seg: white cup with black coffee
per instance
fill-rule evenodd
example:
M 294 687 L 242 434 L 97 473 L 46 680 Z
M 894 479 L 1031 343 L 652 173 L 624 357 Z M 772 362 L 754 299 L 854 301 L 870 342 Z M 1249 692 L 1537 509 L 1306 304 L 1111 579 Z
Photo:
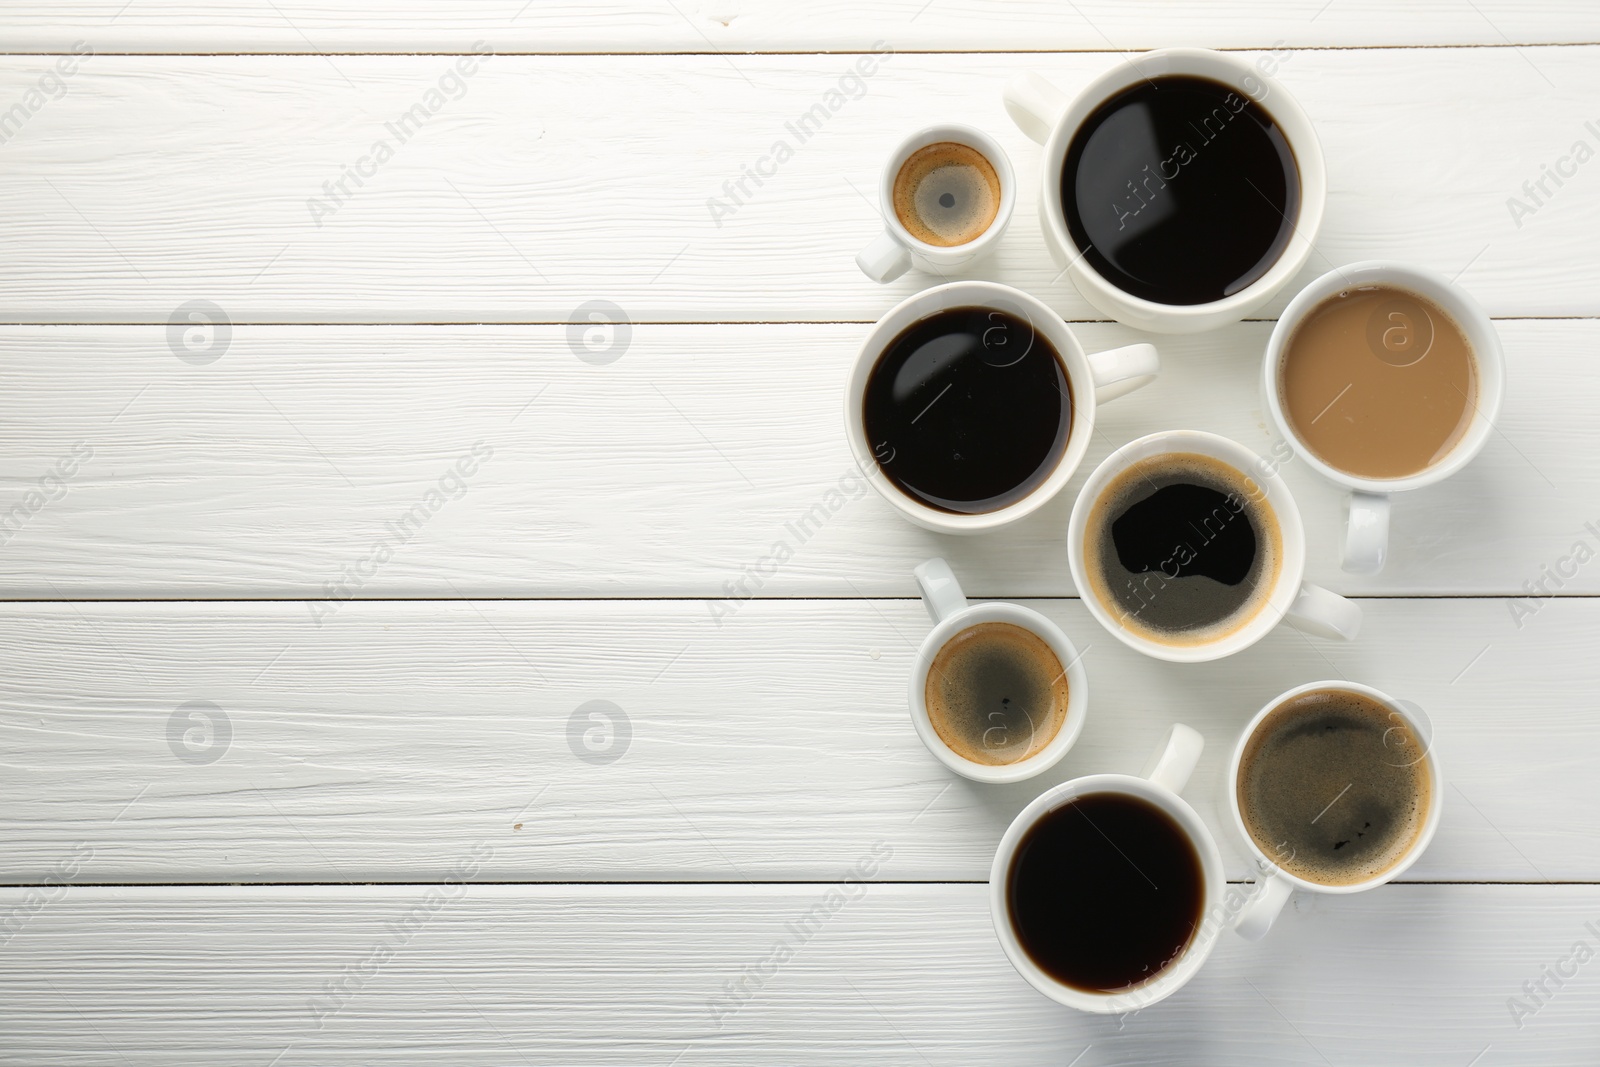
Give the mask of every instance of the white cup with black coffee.
M 1303 580 L 1305 562 L 1304 526 L 1292 496 L 1275 466 L 1238 442 L 1202 431 L 1165 431 L 1134 440 L 1111 454 L 1086 479 L 1067 526 L 1069 562 L 1077 589 L 1091 615 L 1123 643 L 1152 657 L 1175 662 L 1198 662 L 1223 658 L 1253 645 L 1283 621 L 1315 636 L 1351 640 L 1359 630 L 1362 612 L 1354 602 Z
M 1294 891 L 1347 895 L 1374 888 L 1397 878 L 1419 858 L 1437 831 L 1443 788 L 1431 723 L 1420 707 L 1365 685 L 1343 681 L 1318 681 L 1296 687 L 1273 699 L 1252 718 L 1235 746 L 1225 780 L 1227 811 L 1263 873 L 1251 900 L 1238 915 L 1235 930 L 1249 941 L 1263 938 Z
M 1053 767 L 1073 745 L 1084 727 L 1088 698 L 1086 674 L 1074 645 L 1054 622 L 1031 608 L 1004 602 L 969 603 L 945 559 L 933 558 L 918 566 L 914 572 L 926 608 L 935 625 L 919 648 L 910 679 L 909 702 L 914 727 L 927 748 L 946 767 L 970 779 L 990 783 L 1009 783 L 1029 778 Z
M 1169 997 L 1198 973 L 1230 921 L 1221 856 L 1212 834 L 1195 810 L 1179 796 L 1203 752 L 1203 738 L 1189 726 L 1173 724 L 1139 775 L 1097 774 L 1070 780 L 1044 792 L 1017 815 L 998 845 L 989 880 L 991 913 L 998 939 L 1018 973 L 1039 992 L 1063 1005 L 1095 1013 L 1130 1013 Z
M 1152 332 L 1189 334 L 1242 319 L 1276 294 L 1306 263 L 1323 218 L 1326 195 L 1325 165 L 1314 127 L 1296 101 L 1261 69 L 1235 54 L 1176 47 L 1123 57 L 1072 98 L 1031 71 L 1015 76 L 1003 92 L 1007 110 L 1023 132 L 1042 145 L 1040 217 L 1047 246 L 1090 305 L 1119 321 Z
M 1267 346 L 1261 381 L 1265 408 L 1274 425 L 1305 464 L 1347 492 L 1341 562 L 1346 572 L 1379 573 L 1387 560 L 1391 495 L 1436 484 L 1469 464 L 1492 436 L 1504 393 L 1504 359 L 1496 330 L 1485 311 L 1456 283 L 1427 269 L 1386 261 L 1365 261 L 1342 266 L 1320 277 L 1296 295 L 1277 322 Z
M 894 280 L 914 266 L 926 271 L 944 273 L 968 267 L 993 250 L 1008 225 L 1015 203 L 1015 179 L 1009 160 L 998 142 L 980 130 L 965 125 L 944 124 L 921 129 L 901 142 L 891 154 L 880 180 L 879 195 L 885 231 L 857 255 L 857 264 L 868 277 L 882 284 Z
M 971 534 L 996 529 L 1030 515 L 1064 488 L 1081 462 L 1093 433 L 1098 405 L 1152 382 L 1160 370 L 1156 349 L 1145 343 L 1089 354 L 1059 315 L 1035 298 L 1010 286 L 967 280 L 929 288 L 897 304 L 872 327 L 858 352 L 845 392 L 845 425 L 853 456 L 875 489 L 911 522 L 940 533 Z

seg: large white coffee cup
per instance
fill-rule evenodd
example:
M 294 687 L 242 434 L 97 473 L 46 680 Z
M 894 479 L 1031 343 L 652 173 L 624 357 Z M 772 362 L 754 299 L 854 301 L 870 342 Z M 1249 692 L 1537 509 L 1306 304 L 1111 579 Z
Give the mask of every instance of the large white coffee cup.
M 1215 434 L 1199 431 L 1164 431 L 1135 440 L 1113 452 L 1088 477 L 1076 501 L 1067 530 L 1069 561 L 1075 583 L 1087 609 L 1104 627 L 1126 645 L 1155 658 L 1177 662 L 1201 662 L 1225 657 L 1252 646 L 1283 621 L 1313 635 L 1350 640 L 1360 631 L 1361 611 L 1356 603 L 1304 580 L 1305 548 L 1303 521 L 1287 486 L 1274 465 L 1241 444 Z M 1253 617 L 1231 631 L 1211 641 L 1192 644 L 1166 644 L 1124 626 L 1114 608 L 1101 602 L 1089 577 L 1086 548 L 1090 518 L 1103 491 L 1125 470 L 1151 457 L 1182 453 L 1199 454 L 1219 461 L 1242 474 L 1251 497 L 1273 514 L 1281 536 L 1282 554 L 1276 582 Z
M 1055 623 L 1033 609 L 1006 602 L 969 603 L 945 559 L 933 558 L 918 566 L 914 571 L 924 603 L 936 626 L 921 643 L 911 674 L 909 700 L 914 728 L 929 751 L 951 770 L 973 780 L 992 783 L 1008 783 L 1028 779 L 1054 766 L 1075 743 L 1084 725 L 1088 705 L 1087 676 L 1074 645 Z M 925 699 L 928 674 L 940 650 L 963 630 L 987 622 L 1006 622 L 1030 631 L 1046 643 L 1065 670 L 1068 692 L 1066 715 L 1056 736 L 1031 757 L 1008 764 L 992 765 L 969 760 L 944 743 L 930 721 Z
M 991 868 L 989 897 L 995 930 L 1006 954 L 1021 976 L 1039 992 L 1063 1005 L 1095 1013 L 1122 1013 L 1135 1011 L 1168 997 L 1193 978 L 1214 948 L 1223 923 L 1216 918 L 1223 910 L 1225 885 L 1221 857 L 1214 838 L 1195 810 L 1178 795 L 1189 779 L 1205 746 L 1202 736 L 1190 727 L 1175 723 L 1138 776 L 1110 773 L 1078 777 L 1047 790 L 1019 813 L 1001 839 Z M 1008 897 L 1010 872 L 1018 847 L 1030 828 L 1045 815 L 1080 796 L 1110 792 L 1132 796 L 1148 802 L 1165 812 L 1185 833 L 1201 860 L 1203 895 L 1199 910 L 1203 921 L 1184 952 L 1149 981 L 1116 993 L 1090 993 L 1061 983 L 1034 963 L 1020 944 L 1010 916 Z M 1097 917 L 1087 914 L 1082 921 L 1095 922 Z
M 1430 486 L 1455 473 L 1475 458 L 1492 435 L 1504 394 L 1504 360 L 1499 338 L 1489 317 L 1465 291 L 1441 275 L 1425 269 L 1387 261 L 1363 261 L 1338 268 L 1316 279 L 1292 299 L 1277 323 L 1267 344 L 1261 379 L 1263 402 L 1277 432 L 1288 441 L 1298 458 L 1323 477 L 1347 491 L 1346 527 L 1342 542 L 1342 566 L 1347 572 L 1369 574 L 1381 571 L 1387 558 L 1391 494 Z M 1417 294 L 1450 316 L 1463 332 L 1476 364 L 1477 391 L 1468 429 L 1453 448 L 1425 471 L 1402 478 L 1367 478 L 1339 470 L 1316 456 L 1294 431 L 1282 406 L 1281 375 L 1284 352 L 1293 334 L 1308 313 L 1334 294 L 1367 286 L 1388 286 Z M 1380 331 L 1380 343 L 1404 345 L 1418 325 L 1397 311 L 1395 320 Z M 1419 303 L 1417 312 L 1427 314 Z
M 889 345 L 911 325 L 945 309 L 977 306 L 1003 311 L 1024 322 L 1049 341 L 1062 360 L 1072 393 L 1072 423 L 1065 447 L 1054 471 L 1030 494 L 1011 505 L 984 513 L 960 514 L 938 510 L 902 492 L 887 477 L 868 477 L 868 482 L 909 520 L 932 531 L 956 534 L 973 534 L 1003 527 L 1033 513 L 1064 488 L 1080 464 L 1092 437 L 1097 405 L 1149 384 L 1159 374 L 1159 359 L 1153 345 L 1141 343 L 1089 355 L 1061 317 L 1036 298 L 1015 288 L 991 282 L 959 281 L 929 288 L 902 301 L 876 322 L 861 345 L 845 390 L 845 427 L 852 454 L 862 471 L 877 475 L 879 463 L 865 435 L 863 401 L 872 370 Z
M 878 184 L 884 232 L 856 256 L 857 265 L 870 279 L 883 284 L 898 278 L 913 266 L 940 274 L 967 268 L 994 250 L 1009 223 L 1016 199 L 1015 176 L 1008 158 L 999 143 L 981 131 L 966 125 L 946 124 L 920 129 L 901 142 L 890 155 Z M 894 186 L 902 166 L 919 149 L 942 142 L 960 143 L 978 151 L 993 167 L 1000 184 L 1000 200 L 996 216 L 984 232 L 969 242 L 951 246 L 934 245 L 916 238 L 900 220 L 895 210 Z
M 1294 688 L 1270 700 L 1245 727 L 1234 749 L 1224 781 L 1226 807 L 1241 838 L 1256 860 L 1258 882 L 1251 900 L 1238 915 L 1235 928 L 1240 935 L 1253 942 L 1265 936 L 1290 896 L 1297 890 L 1340 895 L 1362 892 L 1389 882 L 1403 873 L 1420 857 L 1435 834 L 1440 818 L 1443 783 L 1435 753 L 1432 726 L 1426 714 L 1416 704 L 1389 696 L 1369 686 L 1340 680 L 1312 682 Z M 1421 743 L 1431 778 L 1429 809 L 1419 836 L 1399 862 L 1376 877 L 1352 884 L 1332 885 L 1313 882 L 1285 871 L 1258 845 L 1248 831 L 1239 807 L 1237 786 L 1242 758 L 1253 733 L 1269 714 L 1292 699 L 1316 690 L 1340 690 L 1361 694 L 1388 708 L 1396 731 L 1405 731 Z
M 1236 321 L 1262 306 L 1304 267 L 1322 223 L 1327 192 L 1325 168 L 1320 143 L 1308 117 L 1286 89 L 1240 56 L 1201 49 L 1172 47 L 1119 58 L 1115 65 L 1071 98 L 1032 71 L 1017 74 L 1004 89 L 1005 106 L 1021 130 L 1044 147 L 1040 168 L 1042 186 L 1039 213 L 1047 245 L 1055 261 L 1068 271 L 1076 287 L 1095 308 L 1119 321 L 1144 330 L 1161 333 L 1194 333 Z M 1145 80 L 1171 74 L 1199 77 L 1224 84 L 1267 110 L 1283 132 L 1294 155 L 1300 179 L 1300 205 L 1288 243 L 1276 263 L 1258 280 L 1221 300 L 1192 305 L 1161 304 L 1132 295 L 1112 285 L 1087 262 L 1069 234 L 1059 186 L 1068 149 L 1081 124 L 1107 99 Z

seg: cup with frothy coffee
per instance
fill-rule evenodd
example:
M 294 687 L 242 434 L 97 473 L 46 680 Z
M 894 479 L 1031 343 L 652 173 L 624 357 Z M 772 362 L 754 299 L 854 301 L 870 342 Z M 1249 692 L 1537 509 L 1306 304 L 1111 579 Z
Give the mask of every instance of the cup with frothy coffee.
M 1305 554 L 1303 523 L 1289 489 L 1273 465 L 1236 441 L 1202 431 L 1165 431 L 1137 439 L 1114 452 L 1087 478 L 1068 523 L 1068 553 L 1073 579 L 1090 613 L 1124 644 L 1156 658 L 1177 662 L 1209 661 L 1233 654 L 1257 642 L 1282 621 L 1319 637 L 1354 639 L 1362 616 L 1356 603 L 1304 580 Z
M 1016 604 L 997 602 L 969 603 L 946 561 L 935 557 L 914 570 L 925 606 L 936 624 L 919 649 L 911 677 L 909 699 L 913 724 L 928 750 L 951 770 L 975 781 L 1002 783 L 1021 781 L 1053 767 L 1074 744 L 1084 725 L 1088 697 L 1086 675 L 1075 647 L 1058 626 L 1037 611 Z
M 1236 744 L 1226 778 L 1226 808 L 1265 876 L 1236 922 L 1235 931 L 1250 941 L 1265 936 L 1289 897 L 1297 890 L 1336 894 L 1358 893 L 1395 879 L 1415 862 L 1437 831 L 1443 789 L 1430 721 L 1420 707 L 1364 685 L 1342 681 L 1314 681 L 1279 695 L 1255 715 Z
M 1503 356 L 1494 325 L 1482 309 L 1455 283 L 1426 269 L 1370 260 L 1337 268 L 1306 286 L 1285 309 L 1268 342 L 1261 380 L 1265 407 L 1276 428 L 1306 465 L 1348 493 L 1341 562 L 1346 571 L 1369 574 L 1381 571 L 1387 555 L 1390 495 L 1435 484 L 1468 464 L 1490 439 L 1504 392 Z
M 1008 224 L 1015 199 L 1013 171 L 1002 147 L 991 137 L 972 127 L 946 124 L 921 129 L 900 143 L 891 155 L 882 176 L 879 188 L 885 231 L 856 257 L 859 268 L 869 277 L 882 284 L 893 280 L 914 266 L 937 274 L 965 268 L 993 250 Z

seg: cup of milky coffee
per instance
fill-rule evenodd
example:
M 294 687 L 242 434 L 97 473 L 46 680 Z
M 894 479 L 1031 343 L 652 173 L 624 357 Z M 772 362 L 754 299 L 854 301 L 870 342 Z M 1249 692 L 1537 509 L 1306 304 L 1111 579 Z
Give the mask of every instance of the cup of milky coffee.
M 939 274 L 965 268 L 993 250 L 1010 220 L 1015 200 L 1015 180 L 1011 165 L 1001 146 L 989 135 L 969 126 L 948 124 L 923 128 L 901 142 L 890 155 L 878 187 L 885 231 L 857 256 L 857 264 L 867 276 L 882 284 L 899 277 L 913 266 Z
M 1058 626 L 1034 609 L 1003 602 L 969 603 L 945 560 L 935 557 L 914 570 L 925 606 L 936 625 L 920 646 L 911 676 L 909 699 L 913 724 L 928 750 L 951 770 L 975 781 L 1006 783 L 1027 779 L 1055 765 L 1074 744 L 1084 725 L 1088 698 L 1086 676 L 1074 646 Z
M 1234 749 L 1226 778 L 1227 808 L 1263 875 L 1234 928 L 1249 941 L 1263 938 L 1294 890 L 1336 894 L 1362 892 L 1398 877 L 1416 861 L 1434 835 L 1439 821 L 1443 790 L 1430 721 L 1419 707 L 1364 685 L 1342 681 L 1320 681 L 1299 686 L 1273 699 L 1252 718 Z
M 972 534 L 1004 526 L 1034 512 L 1065 486 L 1084 456 L 1093 432 L 1097 405 L 1145 385 L 1156 377 L 1160 365 L 1154 347 L 1140 343 L 1089 355 L 1059 315 L 1029 294 L 997 283 L 968 281 L 935 286 L 900 302 L 873 326 L 857 355 L 845 392 L 845 430 L 855 460 L 876 490 L 912 522 L 937 532 Z
M 1091 305 L 1119 321 L 1152 332 L 1189 333 L 1237 321 L 1265 303 L 1304 266 L 1322 222 L 1326 195 L 1324 161 L 1314 128 L 1296 101 L 1266 73 L 1266 66 L 1226 53 L 1182 47 L 1126 56 L 1072 98 L 1032 72 L 1018 74 L 1003 93 L 1008 112 L 1024 133 L 1042 145 L 1040 218 L 1049 250 Z
M 1308 466 L 1348 492 L 1341 561 L 1347 572 L 1377 573 L 1387 557 L 1390 494 L 1429 486 L 1460 470 L 1479 453 L 1492 434 L 1504 391 L 1504 362 L 1497 333 L 1485 312 L 1459 286 L 1429 270 L 1370 260 L 1341 267 L 1315 280 L 1291 301 L 1272 332 L 1261 374 L 1264 404 L 1276 428 Z
M 1122 642 L 1152 657 L 1181 663 L 1214 660 L 1248 648 L 1283 621 L 1316 636 L 1353 640 L 1362 621 L 1359 607 L 1352 601 L 1303 580 L 1305 557 L 1303 522 L 1291 494 L 1275 467 L 1241 444 L 1214 434 L 1197 431 L 1164 431 L 1135 440 L 1114 452 L 1088 477 L 1076 501 L 1068 526 L 1069 563 L 1079 593 L 1093 617 Z
M 1045 792 L 1022 810 L 1003 835 L 991 868 L 989 891 L 992 917 L 1001 946 L 1020 975 L 1042 994 L 1064 1005 L 1096 1013 L 1129 1013 L 1163 1000 L 1192 979 L 1212 951 L 1228 919 L 1221 859 L 1214 838 L 1192 807 L 1179 796 L 1204 748 L 1202 736 L 1187 726 L 1173 725 L 1140 774 L 1098 774 L 1070 780 Z

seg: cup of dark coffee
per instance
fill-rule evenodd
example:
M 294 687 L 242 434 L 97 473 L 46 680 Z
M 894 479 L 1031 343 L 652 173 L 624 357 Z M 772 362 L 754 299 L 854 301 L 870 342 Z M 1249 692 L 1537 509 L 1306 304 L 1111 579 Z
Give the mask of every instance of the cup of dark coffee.
M 970 534 L 998 528 L 1032 514 L 1065 486 L 1083 458 L 1092 435 L 1097 405 L 1150 383 L 1160 370 L 1154 347 L 1143 343 L 1089 355 L 1059 316 L 1031 295 L 997 283 L 966 281 L 932 287 L 901 302 L 874 325 L 858 352 L 845 392 L 845 431 L 856 461 L 878 492 L 912 522 L 938 532 Z
M 1479 305 L 1455 283 L 1429 270 L 1382 260 L 1345 265 L 1318 278 L 1296 295 L 1277 322 L 1267 346 L 1262 378 L 1263 403 L 1274 425 L 1303 463 L 1348 493 L 1341 565 L 1352 573 L 1376 573 L 1383 568 L 1387 554 L 1391 494 L 1431 486 L 1469 464 L 1491 437 L 1504 392 L 1504 359 L 1493 323 Z
M 879 191 L 885 231 L 857 256 L 857 264 L 867 276 L 880 283 L 890 282 L 914 266 L 938 273 L 964 269 L 992 251 L 1009 223 L 1015 200 L 1015 178 L 1007 156 L 996 140 L 971 126 L 945 124 L 921 129 L 901 142 L 891 154 L 882 175 Z
M 914 571 L 925 605 L 935 625 L 919 649 L 911 677 L 909 699 L 914 727 L 930 752 L 950 769 L 976 782 L 1005 783 L 1023 780 L 1053 767 L 1074 744 L 1085 723 L 1088 699 L 1086 675 L 1075 647 L 1055 623 L 1031 608 L 1004 602 L 969 603 L 945 560 L 936 557 L 918 566 Z
M 1129 442 L 1105 459 L 1085 481 L 1068 524 L 1069 563 L 1078 590 L 1091 614 L 1124 644 L 1153 657 L 1180 663 L 1218 659 L 1251 646 L 1283 621 L 1317 636 L 1352 640 L 1360 628 L 1361 611 L 1354 602 L 1303 580 L 1305 562 L 1304 525 L 1286 483 L 1271 464 L 1237 442 L 1202 431 L 1165 431 Z
M 1040 218 L 1050 252 L 1092 306 L 1127 325 L 1162 334 L 1196 332 L 1239 320 L 1266 302 L 1305 265 L 1323 217 L 1327 187 L 1322 152 L 1310 120 L 1288 92 L 1255 66 L 1231 54 L 1175 47 L 1125 57 L 1071 99 L 1035 73 L 1023 72 L 1005 87 L 1005 106 L 1022 131 L 1043 146 Z
M 1234 749 L 1226 779 L 1226 808 L 1263 873 L 1251 900 L 1238 917 L 1235 930 L 1250 941 L 1263 938 L 1294 890 L 1345 895 L 1373 888 L 1397 878 L 1418 859 L 1438 828 L 1443 789 L 1431 724 L 1420 707 L 1363 685 L 1342 681 L 1318 681 L 1296 687 L 1273 699 L 1254 716 Z
M 1023 809 L 1003 835 L 990 871 L 990 907 L 997 935 L 1010 961 L 1029 984 L 1058 1003 L 1096 1013 L 1130 1013 L 1166 998 L 1192 979 L 1210 954 L 1225 923 L 1224 882 L 1221 857 L 1214 839 L 1194 809 L 1179 796 L 1204 748 L 1202 736 L 1187 726 L 1173 725 L 1140 775 L 1098 774 L 1074 779 L 1048 790 Z

